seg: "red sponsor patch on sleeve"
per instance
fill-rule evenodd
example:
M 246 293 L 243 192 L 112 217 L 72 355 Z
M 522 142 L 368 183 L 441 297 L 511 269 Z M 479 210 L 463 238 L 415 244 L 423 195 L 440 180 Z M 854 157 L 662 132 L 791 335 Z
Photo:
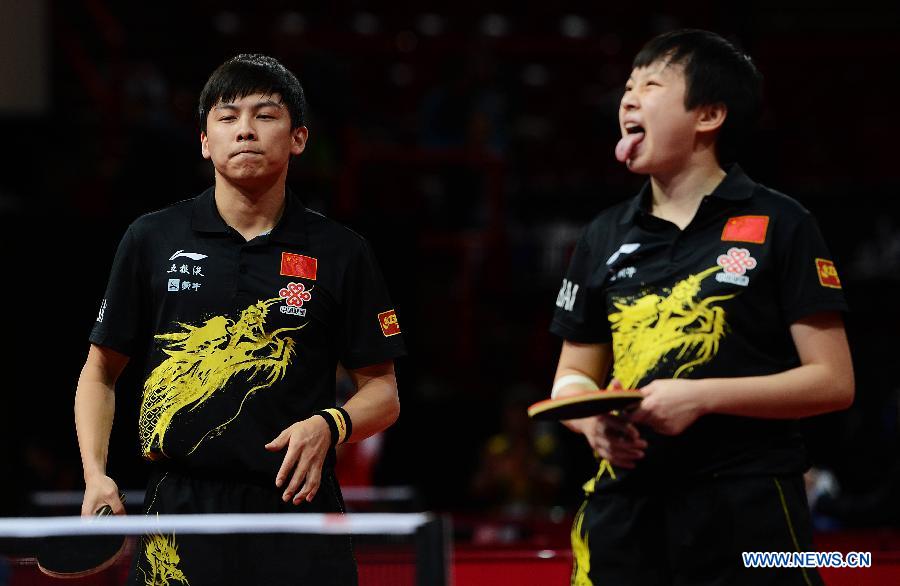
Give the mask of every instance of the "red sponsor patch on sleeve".
M 317 268 L 317 259 L 315 258 L 293 253 L 282 252 L 280 274 L 284 276 L 288 276 L 302 278 L 312 280 L 316 280 Z
M 761 244 L 765 242 L 769 220 L 769 216 L 739 216 L 728 219 L 723 230 L 721 238 L 722 241 L 734 241 L 756 243 Z
M 817 258 L 815 260 L 819 281 L 822 286 L 825 287 L 840 289 L 842 288 L 838 274 L 833 262 L 829 260 Z
M 378 314 L 378 318 L 381 329 L 385 337 L 396 335 L 401 333 L 395 310 L 389 310 L 389 311 Z

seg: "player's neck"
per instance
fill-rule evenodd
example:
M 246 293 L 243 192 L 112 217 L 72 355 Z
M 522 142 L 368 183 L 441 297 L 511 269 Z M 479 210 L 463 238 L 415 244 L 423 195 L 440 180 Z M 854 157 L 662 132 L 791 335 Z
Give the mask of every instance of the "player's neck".
M 693 218 L 703 198 L 713 192 L 727 174 L 713 157 L 688 165 L 674 173 L 653 175 L 651 179 L 652 197 L 652 214 L 656 216 L 674 223 L 681 229 L 685 228 Z
M 221 176 L 216 172 L 215 201 L 219 213 L 225 222 L 243 236 L 247 241 L 272 230 L 280 218 L 286 205 L 285 188 L 285 176 L 281 176 L 271 184 L 255 185 L 251 188 L 233 183 Z

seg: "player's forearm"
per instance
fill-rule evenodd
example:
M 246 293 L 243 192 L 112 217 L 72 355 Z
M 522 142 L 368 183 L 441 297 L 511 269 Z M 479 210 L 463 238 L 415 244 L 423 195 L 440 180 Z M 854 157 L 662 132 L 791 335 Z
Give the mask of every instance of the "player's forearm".
M 847 408 L 852 404 L 854 393 L 854 379 L 852 369 L 849 365 L 808 364 L 784 372 L 765 376 L 696 380 L 696 392 L 702 399 L 704 412 L 752 417 L 783 419 L 807 417 Z
M 595 386 L 602 386 L 611 364 L 611 348 L 609 344 L 583 344 L 565 341 L 562 348 L 554 380 L 554 390 L 552 394 L 557 397 L 563 397 L 589 390 Z M 564 426 L 577 433 L 582 433 L 585 426 L 591 426 L 593 418 L 563 421 Z M 570 384 L 560 384 L 570 380 Z M 581 379 L 585 376 L 587 380 Z
M 576 380 L 573 382 L 559 386 L 560 381 L 565 382 L 565 377 L 584 377 L 594 382 L 596 386 L 599 386 L 595 379 L 590 376 L 589 369 L 580 369 L 570 366 L 559 365 L 554 380 L 554 390 L 552 394 L 555 398 L 560 398 L 584 392 L 591 389 L 591 387 L 586 380 L 582 381 Z M 564 426 L 577 433 L 583 433 L 585 426 L 590 426 L 592 418 L 588 418 L 560 421 Z
M 108 454 L 108 445 L 114 417 L 115 405 L 114 387 L 106 382 L 91 377 L 91 373 L 83 371 L 76 391 L 74 408 L 76 429 L 84 472 L 85 481 L 94 476 L 106 474 L 106 466 Z
M 391 374 L 362 380 L 356 393 L 343 407 L 347 412 L 352 422 L 352 434 L 348 441 L 353 442 L 360 441 L 387 428 L 399 418 L 400 406 L 395 375 Z

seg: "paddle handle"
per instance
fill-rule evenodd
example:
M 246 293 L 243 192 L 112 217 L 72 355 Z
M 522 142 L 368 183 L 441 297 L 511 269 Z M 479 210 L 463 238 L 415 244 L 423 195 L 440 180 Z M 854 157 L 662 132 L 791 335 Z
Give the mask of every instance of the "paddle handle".
M 98 508 L 95 512 L 95 517 L 103 517 L 112 515 L 113 513 L 111 506 L 107 504 L 103 504 L 102 506 Z M 125 494 L 120 492 L 119 497 L 123 505 L 125 501 Z

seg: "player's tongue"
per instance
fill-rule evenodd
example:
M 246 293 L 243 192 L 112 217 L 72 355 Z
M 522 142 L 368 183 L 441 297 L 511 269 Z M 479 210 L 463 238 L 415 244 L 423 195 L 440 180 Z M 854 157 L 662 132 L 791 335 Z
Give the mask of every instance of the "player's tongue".
M 637 133 L 626 134 L 618 143 L 615 149 L 615 152 L 617 160 L 624 163 L 631 158 L 635 147 L 642 141 L 645 135 L 642 131 Z

